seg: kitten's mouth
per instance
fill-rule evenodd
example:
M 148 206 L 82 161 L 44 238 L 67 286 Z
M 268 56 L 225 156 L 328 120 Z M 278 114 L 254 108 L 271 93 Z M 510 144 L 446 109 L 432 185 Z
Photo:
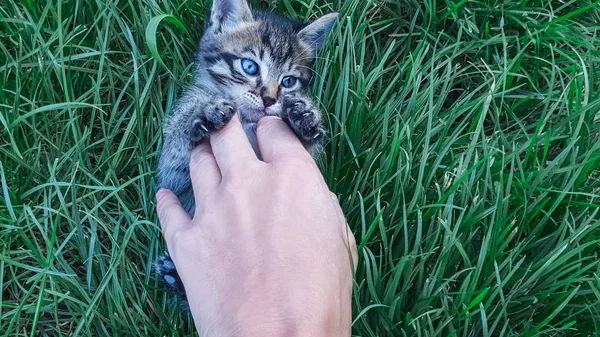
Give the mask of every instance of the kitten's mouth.
M 245 120 L 249 122 L 256 122 L 263 117 L 268 116 L 281 116 L 282 103 L 278 101 L 274 104 L 266 107 L 259 99 L 256 95 L 246 95 L 237 99 L 239 112 L 241 117 Z
M 281 108 L 279 104 L 275 104 L 275 105 L 269 107 L 263 108 L 265 115 L 270 116 L 279 116 L 281 112 Z
M 254 107 L 250 109 L 251 111 L 251 113 L 258 115 L 261 117 L 267 115 L 265 107 Z

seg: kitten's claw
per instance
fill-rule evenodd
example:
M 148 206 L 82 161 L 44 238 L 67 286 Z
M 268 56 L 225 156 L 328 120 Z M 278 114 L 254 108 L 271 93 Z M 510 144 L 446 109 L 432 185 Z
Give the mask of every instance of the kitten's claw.
M 321 126 L 321 114 L 313 105 L 309 99 L 304 97 L 298 97 L 286 96 L 284 99 L 284 105 L 287 116 L 284 118 L 302 141 L 313 143 L 320 141 L 326 133 Z
M 197 107 L 191 114 L 192 125 L 192 129 L 190 133 L 190 139 L 192 144 L 200 142 L 208 138 L 211 133 L 220 129 L 231 120 L 235 112 L 235 105 L 230 101 L 225 99 L 215 98 L 212 102 Z
M 224 103 L 223 106 L 226 110 L 223 109 L 219 107 L 217 110 L 221 115 L 221 116 L 226 117 L 229 113 L 229 115 L 233 115 L 235 109 L 233 106 L 229 105 L 226 103 Z
M 204 124 L 203 120 L 199 118 L 193 121 L 195 122 L 192 123 L 192 127 L 197 130 L 198 129 L 204 130 L 204 132 L 208 132 L 208 130 Z

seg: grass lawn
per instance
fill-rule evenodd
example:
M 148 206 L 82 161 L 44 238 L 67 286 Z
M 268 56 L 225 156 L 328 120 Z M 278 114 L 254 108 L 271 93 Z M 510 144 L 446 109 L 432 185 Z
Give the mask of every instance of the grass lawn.
M 271 0 L 253 1 L 253 5 L 305 20 L 334 9 L 341 11 L 340 21 L 318 61 L 318 75 L 311 87 L 327 116 L 330 135 L 320 166 L 332 190 L 336 192 L 359 244 L 360 262 L 356 277 L 353 332 L 357 336 L 600 336 L 600 94 L 600 5 L 593 0 L 423 0 L 337 0 L 333 3 Z M 192 80 L 192 58 L 210 2 L 206 0 L 0 0 L 0 333 L 11 336 L 192 336 L 194 327 L 151 276 L 151 262 L 165 250 L 154 208 L 155 173 L 163 119 L 171 110 L 182 88 Z

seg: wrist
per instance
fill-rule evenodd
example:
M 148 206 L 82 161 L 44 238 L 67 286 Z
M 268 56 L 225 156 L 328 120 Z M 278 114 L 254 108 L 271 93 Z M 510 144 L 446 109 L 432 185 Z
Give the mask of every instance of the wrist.
M 308 336 L 315 337 L 350 337 L 349 328 L 347 334 L 343 334 L 341 330 L 336 328 L 337 324 L 333 324 L 324 320 L 323 322 L 314 322 L 311 320 L 289 319 L 269 323 L 261 322 L 256 322 L 251 325 L 239 329 L 226 337 L 262 337 L 266 336 L 275 337 L 304 337 Z
M 340 309 L 319 314 L 311 311 L 307 314 L 294 316 L 291 314 L 286 315 L 282 313 L 275 314 L 268 312 L 263 312 L 256 310 L 249 314 L 239 313 L 237 319 L 220 319 L 201 327 L 201 322 L 197 322 L 197 327 L 200 337 L 261 337 L 265 336 L 274 337 L 304 337 L 308 336 L 317 337 L 347 337 L 351 335 L 351 310 L 349 306 L 345 313 L 340 312 Z

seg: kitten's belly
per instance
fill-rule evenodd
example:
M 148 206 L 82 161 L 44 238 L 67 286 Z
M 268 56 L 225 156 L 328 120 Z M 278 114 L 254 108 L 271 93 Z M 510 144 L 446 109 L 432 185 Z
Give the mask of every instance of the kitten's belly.
M 253 122 L 251 123 L 244 123 L 243 126 L 245 132 L 259 160 L 262 160 L 262 158 L 259 150 L 258 143 L 256 135 L 257 123 Z

